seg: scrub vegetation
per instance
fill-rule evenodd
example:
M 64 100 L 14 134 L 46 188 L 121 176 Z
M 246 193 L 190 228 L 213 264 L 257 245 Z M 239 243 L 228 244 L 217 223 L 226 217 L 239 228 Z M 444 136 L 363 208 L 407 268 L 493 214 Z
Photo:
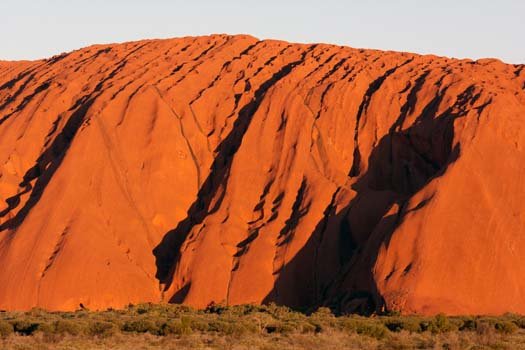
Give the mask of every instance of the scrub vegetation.
M 212 349 L 380 349 L 525 349 L 525 317 L 509 314 L 497 317 L 450 317 L 439 315 L 431 317 L 387 315 L 365 317 L 356 315 L 335 316 L 326 307 L 309 314 L 274 305 L 258 306 L 251 305 L 233 306 L 212 305 L 204 310 L 196 310 L 186 306 L 143 304 L 122 309 L 93 312 L 84 309 L 74 312 L 52 312 L 36 309 L 26 312 L 0 312 L 0 349 Z

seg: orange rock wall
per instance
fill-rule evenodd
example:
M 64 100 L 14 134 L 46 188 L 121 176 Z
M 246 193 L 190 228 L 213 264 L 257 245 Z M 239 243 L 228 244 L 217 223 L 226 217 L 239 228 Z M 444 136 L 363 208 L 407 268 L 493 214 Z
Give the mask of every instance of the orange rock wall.
M 214 36 L 93 46 L 46 60 L 30 62 L 0 62 L 0 309 L 28 309 L 35 306 L 55 310 L 73 310 L 81 303 L 92 310 L 143 302 L 181 302 L 202 308 L 212 302 L 232 304 L 274 302 L 295 307 L 331 306 L 340 311 L 370 312 L 391 309 L 407 313 L 492 314 L 525 311 L 525 66 L 503 64 L 496 60 L 471 61 L 324 45 L 304 45 L 275 41 L 260 41 L 251 36 Z

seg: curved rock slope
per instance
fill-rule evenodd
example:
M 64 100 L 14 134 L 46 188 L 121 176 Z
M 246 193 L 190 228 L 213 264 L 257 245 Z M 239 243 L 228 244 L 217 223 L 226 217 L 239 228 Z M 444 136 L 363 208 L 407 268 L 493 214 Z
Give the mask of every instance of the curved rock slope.
M 305 45 L 274 41 L 261 41 L 249 36 L 217 36 L 145 41 L 113 45 L 99 45 L 35 62 L 0 62 L 0 309 L 24 309 L 36 307 L 61 310 L 115 307 L 141 302 L 181 302 L 202 308 L 212 302 L 228 304 L 274 302 L 295 307 L 331 306 L 343 312 L 397 310 L 407 313 L 435 314 L 525 312 L 525 71 L 523 65 L 508 65 L 496 60 L 462 60 L 325 45 Z

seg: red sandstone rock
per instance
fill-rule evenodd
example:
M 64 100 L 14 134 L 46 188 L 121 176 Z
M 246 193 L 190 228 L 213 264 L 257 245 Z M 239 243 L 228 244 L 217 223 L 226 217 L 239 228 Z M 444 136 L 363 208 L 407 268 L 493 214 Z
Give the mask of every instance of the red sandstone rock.
M 525 312 L 525 118 L 525 66 L 507 65 L 495 60 L 473 61 L 322 45 L 301 45 L 275 41 L 260 41 L 250 36 L 214 36 L 94 46 L 42 61 L 0 63 L 0 308 L 16 310 L 38 307 L 56 310 L 77 309 L 80 303 L 93 310 L 141 302 L 182 302 L 202 308 L 212 302 L 229 304 L 275 302 L 292 306 L 330 305 L 344 311 L 377 311 L 385 308 L 410 313 L 482 313 Z

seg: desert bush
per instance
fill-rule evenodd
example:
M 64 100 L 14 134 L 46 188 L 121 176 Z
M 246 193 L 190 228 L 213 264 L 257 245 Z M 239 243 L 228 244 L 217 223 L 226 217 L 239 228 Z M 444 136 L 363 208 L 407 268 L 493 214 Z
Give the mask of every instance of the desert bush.
M 230 322 L 222 320 L 211 320 L 208 325 L 208 331 L 212 332 L 216 332 L 223 335 L 231 335 L 240 336 L 251 331 L 245 325 L 240 322 Z
M 275 322 L 275 320 L 270 314 L 263 312 L 257 312 L 249 314 L 243 317 L 243 322 L 250 324 L 253 328 L 254 332 L 259 332 L 257 333 L 265 332 L 266 326 Z
M 398 317 L 400 318 L 390 318 L 384 321 L 384 325 L 392 332 L 399 332 L 403 330 L 413 333 L 422 331 L 421 322 L 420 320 L 410 317 L 404 318 Z
M 319 333 L 329 328 L 320 323 L 315 320 L 310 321 L 307 319 L 296 319 L 294 320 L 281 321 L 280 323 L 277 323 L 277 327 L 276 331 L 281 334 L 302 333 Z
M 475 331 L 476 329 L 476 325 L 477 323 L 475 319 L 471 318 L 463 318 L 459 320 L 461 321 L 461 323 L 458 328 L 459 331 Z
M 229 321 L 231 322 L 238 323 L 240 327 L 242 327 L 243 328 L 245 333 L 257 333 L 261 331 L 259 325 L 254 322 L 252 318 L 244 317 L 241 318 L 236 320 L 237 319 L 230 319 Z
M 277 319 L 286 320 L 296 317 L 295 312 L 289 308 L 285 306 L 279 306 L 274 303 L 270 303 L 270 304 L 266 306 L 265 311 Z
M 259 305 L 250 304 L 246 305 L 241 305 L 235 306 L 234 310 L 237 310 L 237 312 L 242 314 L 243 315 L 249 315 L 264 312 L 266 312 L 266 307 L 263 305 Z
M 63 319 L 55 321 L 54 326 L 54 331 L 58 334 L 67 334 L 75 336 L 81 334 L 82 332 L 82 328 L 81 323 L 70 320 L 61 320 Z
M 495 331 L 494 327 L 491 323 L 486 320 L 477 320 L 476 323 L 476 332 L 478 335 L 491 336 L 494 332 Z
M 201 317 L 197 317 L 196 315 L 191 316 L 189 315 L 185 315 L 180 317 L 180 322 L 185 326 L 183 327 L 187 327 L 193 331 L 198 332 L 205 332 L 209 330 L 209 320 L 207 320 Z
M 323 326 L 323 325 L 318 323 L 314 321 L 310 321 L 312 322 L 306 322 L 301 324 L 301 328 L 300 332 L 303 333 L 320 333 L 326 330 Z
M 452 322 L 449 318 L 442 314 L 439 314 L 429 321 L 425 321 L 421 322 L 421 327 L 422 331 L 429 331 L 434 334 L 451 332 L 459 329 L 458 325 L 454 322 Z
M 129 321 L 125 322 L 120 330 L 127 332 L 144 333 L 149 333 L 155 335 L 161 334 L 161 325 L 154 321 L 149 319 L 141 318 L 141 319 Z
M 193 332 L 191 327 L 186 322 L 186 324 L 180 321 L 182 320 L 170 320 L 161 325 L 160 330 L 160 331 L 162 335 L 187 335 L 192 333 Z
M 148 312 L 148 309 L 143 307 L 138 307 L 136 310 L 136 312 L 140 315 L 144 314 Z
M 374 338 L 378 339 L 382 339 L 388 334 L 388 330 L 383 323 L 379 322 L 375 320 L 363 318 L 346 318 L 340 321 L 340 329 L 361 335 L 365 335 Z
M 515 333 L 519 328 L 515 323 L 508 321 L 497 321 L 494 325 L 495 330 L 499 332 L 499 333 L 510 334 Z
M 351 332 L 355 332 L 357 327 L 358 321 L 359 320 L 349 317 L 345 317 L 339 320 L 338 326 L 339 330 Z
M 401 312 L 397 310 L 390 310 L 386 311 L 383 315 L 384 316 L 397 317 L 401 316 Z
M 87 332 L 87 333 L 92 336 L 104 337 L 108 337 L 113 335 L 117 333 L 117 327 L 115 323 L 104 321 L 96 321 L 88 325 Z
M 315 326 L 315 332 L 318 333 L 326 330 L 332 328 L 337 328 L 339 320 L 332 312 L 329 308 L 325 307 L 320 307 L 312 314 L 307 318 L 302 315 L 303 321 L 310 321 L 311 324 Z
M 40 308 L 33 308 L 27 312 L 26 311 L 26 315 L 32 318 L 39 318 L 46 317 L 50 313 Z
M 55 329 L 54 325 L 46 322 L 38 322 L 37 325 L 35 332 L 40 332 L 46 335 L 51 335 L 55 333 Z
M 266 333 L 270 334 L 274 333 L 283 334 L 289 334 L 297 331 L 297 325 L 293 324 L 294 323 L 283 321 L 276 321 L 267 325 L 265 328 Z
M 275 305 L 262 306 L 248 305 L 233 306 L 211 305 L 205 310 L 197 310 L 178 305 L 141 304 L 124 310 L 108 310 L 101 312 L 80 311 L 59 313 L 36 310 L 29 312 L 0 312 L 0 342 L 14 332 L 25 337 L 12 337 L 3 342 L 9 343 L 12 339 L 34 343 L 43 342 L 46 349 L 57 344 L 57 348 L 68 342 L 86 340 L 92 344 L 106 344 L 110 349 L 116 341 L 142 341 L 157 345 L 174 342 L 174 347 L 190 348 L 197 347 L 224 348 L 234 344 L 251 348 L 267 348 L 271 342 L 271 349 L 282 349 L 293 343 L 298 349 L 318 347 L 325 343 L 333 348 L 337 348 L 338 344 L 355 344 L 356 348 L 371 349 L 402 349 L 429 348 L 452 349 L 499 348 L 516 349 L 515 342 L 525 337 L 525 332 L 517 330 L 525 325 L 525 318 L 518 315 L 462 317 L 447 317 L 443 315 L 432 317 L 408 316 L 336 316 L 327 308 L 319 308 L 310 315 Z M 455 331 L 478 333 L 462 334 Z M 163 339 L 158 336 L 174 336 Z M 108 338 L 120 332 L 115 338 Z
M 212 304 L 207 307 L 204 311 L 205 313 L 209 313 L 221 315 L 224 315 L 228 317 L 240 317 L 252 315 L 260 313 L 266 313 L 267 311 L 265 305 L 256 305 L 250 304 L 230 306 L 226 306 L 219 304 Z
M 220 303 L 210 303 L 204 310 L 205 313 L 213 314 L 217 314 L 220 315 L 224 313 L 229 311 L 229 307 L 224 304 Z
M 61 319 L 73 319 L 78 318 L 78 314 L 75 312 L 63 312 L 59 314 Z
M 513 322 L 520 328 L 523 329 L 525 329 L 525 317 L 520 317 L 516 318 Z
M 1 338 L 5 338 L 12 334 L 14 332 L 13 325 L 6 321 L 2 320 L 0 320 L 0 336 Z
M 382 339 L 387 335 L 388 331 L 385 326 L 381 324 L 369 323 L 360 323 L 356 329 L 356 333 L 361 335 L 365 335 L 374 338 L 378 339 Z
M 179 316 L 183 314 L 187 314 L 196 313 L 197 311 L 187 306 L 181 305 L 165 304 L 143 303 L 144 304 L 132 305 L 128 306 L 127 310 L 123 310 L 125 315 L 135 314 L 143 316 L 156 317 L 165 317 L 174 318 Z M 118 311 L 121 313 L 123 311 Z
M 333 318 L 335 317 L 330 308 L 326 307 L 319 307 L 311 316 L 311 317 L 318 318 L 323 318 L 321 319 L 328 318 Z
M 38 327 L 38 323 L 31 322 L 27 320 L 16 320 L 11 323 L 15 332 L 21 335 L 31 335 L 36 331 Z

